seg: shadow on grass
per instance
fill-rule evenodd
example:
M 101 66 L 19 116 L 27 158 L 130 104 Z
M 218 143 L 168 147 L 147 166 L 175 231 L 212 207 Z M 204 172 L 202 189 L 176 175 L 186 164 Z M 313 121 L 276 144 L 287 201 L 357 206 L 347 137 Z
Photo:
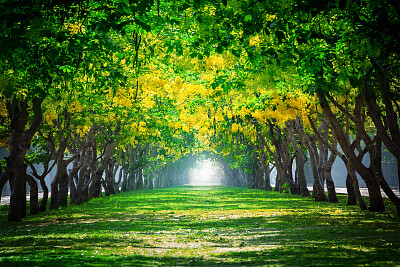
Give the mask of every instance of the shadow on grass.
M 95 199 L 80 206 L 74 206 L 46 212 L 36 216 L 31 216 L 21 223 L 0 223 L 0 266 L 156 266 L 160 265 L 175 266 L 185 266 L 189 265 L 202 266 L 224 265 L 231 266 L 242 265 L 251 266 L 270 265 L 293 266 L 342 266 L 347 265 L 394 266 L 400 264 L 400 226 L 398 221 L 390 219 L 386 213 L 374 214 L 366 212 L 360 213 L 357 208 L 344 206 L 344 197 L 339 204 L 317 203 L 310 199 L 264 191 L 221 187 L 192 187 L 188 187 L 130 192 L 106 198 Z
M 272 265 L 277 266 L 397 266 L 399 254 L 383 250 L 363 251 L 346 248 L 333 247 L 328 244 L 319 244 L 311 246 L 297 245 L 291 245 L 269 249 L 262 251 L 241 251 L 235 252 L 219 253 L 217 259 L 206 259 L 201 256 L 174 256 L 154 255 L 150 256 L 142 255 L 116 255 L 112 253 L 105 255 L 96 255 L 96 253 L 90 253 L 77 250 L 65 250 L 61 252 L 50 253 L 46 252 L 40 255 L 36 254 L 22 253 L 15 254 L 11 253 L 2 253 L 2 257 L 7 259 L 0 261 L 1 266 L 109 266 L 157 266 L 161 265 L 170 266 L 258 266 Z M 39 249 L 38 253 L 42 253 Z

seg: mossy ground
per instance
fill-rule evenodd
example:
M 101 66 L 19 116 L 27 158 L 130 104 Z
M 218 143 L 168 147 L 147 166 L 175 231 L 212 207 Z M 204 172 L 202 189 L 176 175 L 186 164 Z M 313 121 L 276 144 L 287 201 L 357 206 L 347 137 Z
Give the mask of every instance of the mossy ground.
M 173 266 L 199 265 L 210 266 L 216 265 L 275 266 L 400 266 L 400 221 L 391 210 L 384 213 L 361 212 L 357 207 L 345 206 L 345 196 L 340 196 L 340 203 L 335 204 L 316 202 L 309 198 L 263 191 L 219 186 L 211 187 L 185 187 L 130 192 L 93 200 L 80 206 L 72 206 L 27 217 L 22 223 L 6 223 L 7 206 L 0 209 L 0 266 L 156 266 L 160 265 Z

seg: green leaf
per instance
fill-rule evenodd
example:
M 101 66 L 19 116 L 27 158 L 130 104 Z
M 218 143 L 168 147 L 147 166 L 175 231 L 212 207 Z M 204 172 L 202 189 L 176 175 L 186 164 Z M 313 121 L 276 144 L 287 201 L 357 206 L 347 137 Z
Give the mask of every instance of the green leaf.
M 61 66 L 58 68 L 64 72 L 62 73 L 70 73 L 74 71 L 74 67 L 67 65 L 63 65 L 65 66 Z
M 119 7 L 118 8 L 120 13 L 125 14 L 130 14 L 131 12 L 129 8 L 129 1 L 127 0 L 122 0 L 120 3 Z
M 194 0 L 194 5 L 196 9 L 199 9 L 201 5 L 201 0 Z
M 239 57 L 240 57 L 240 53 L 241 54 L 239 50 L 233 49 L 231 51 L 234 56 Z
M 250 21 L 252 20 L 252 16 L 253 15 L 249 14 L 245 16 L 244 20 L 245 22 Z
M 144 21 L 139 20 L 135 20 L 135 21 L 141 28 L 147 32 L 151 32 L 151 26 L 149 24 L 142 22 Z
M 216 49 L 217 53 L 223 53 L 224 49 L 222 46 L 223 45 L 218 45 Z

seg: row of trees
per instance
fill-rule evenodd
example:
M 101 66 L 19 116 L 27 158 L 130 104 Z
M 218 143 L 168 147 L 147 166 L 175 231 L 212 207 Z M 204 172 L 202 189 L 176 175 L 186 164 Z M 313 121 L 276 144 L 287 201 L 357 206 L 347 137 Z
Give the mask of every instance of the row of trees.
M 399 70 L 399 5 L 394 1 L 337 1 L 321 4 L 305 1 L 167 1 L 8 1 L 2 2 L 0 65 L 1 69 L 0 90 L 1 140 L 10 151 L 0 175 L 0 188 L 10 181 L 12 192 L 8 220 L 17 221 L 25 216 L 25 187 L 29 183 L 32 197 L 31 214 L 45 209 L 48 194 L 44 182 L 46 176 L 54 167 L 57 171 L 51 184 L 50 208 L 67 205 L 68 193 L 72 204 L 79 204 L 91 198 L 129 190 L 184 183 L 186 170 L 196 161 L 190 156 L 207 151 L 223 164 L 228 184 L 271 190 L 269 176 L 274 167 L 277 172 L 275 191 L 289 189 L 292 194 L 309 195 L 304 169 L 307 160 L 311 163 L 314 179 L 313 197 L 319 201 L 337 201 L 331 169 L 338 157 L 346 164 L 349 205 L 358 202 L 362 210 L 367 208 L 360 194 L 356 174 L 360 175 L 368 187 L 371 211 L 384 211 L 381 187 L 400 211 L 400 201 L 387 183 L 382 173 L 382 146 L 395 156 L 399 167 L 400 145 L 398 78 Z M 38 207 L 36 180 L 42 185 L 46 197 Z M 371 160 L 368 166 L 363 159 L 367 157 Z M 328 197 L 324 192 L 325 182 L 328 189 Z
M 253 158 L 254 185 L 259 186 L 258 171 L 265 170 L 266 158 L 275 165 L 278 175 L 276 189 L 281 188 L 283 184 L 287 185 L 292 193 L 309 194 L 305 183 L 304 164 L 308 155 L 313 170 L 314 180 L 313 197 L 319 201 L 327 200 L 323 188 L 326 181 L 329 201 L 337 201 L 331 171 L 332 165 L 338 155 L 345 164 L 348 171 L 347 181 L 350 204 L 357 200 L 362 210 L 367 208 L 359 192 L 356 172 L 365 181 L 370 197 L 370 211 L 384 211 L 384 205 L 380 190 L 384 190 L 399 212 L 400 206 L 399 198 L 394 194 L 382 173 L 382 145 L 395 156 L 399 167 L 399 93 L 398 81 L 399 69 L 398 54 L 399 4 L 392 1 L 381 1 L 372 3 L 365 1 L 341 1 L 318 4 L 307 2 L 280 1 L 276 4 L 267 2 L 248 1 L 215 6 L 213 22 L 205 27 L 214 29 L 211 40 L 219 39 L 221 45 L 247 56 L 251 70 L 244 81 L 245 85 L 235 96 L 229 98 L 232 110 L 220 131 L 229 150 L 242 145 L 252 152 L 246 158 L 249 164 Z M 226 122 L 231 128 L 230 136 L 225 135 Z M 294 178 L 292 172 L 294 159 L 296 163 L 296 173 Z M 362 160 L 369 156 L 369 165 Z
M 165 124 L 168 120 L 158 121 L 168 109 L 168 105 L 154 106 L 156 81 L 147 86 L 150 71 L 145 74 L 144 66 L 151 67 L 149 61 L 157 45 L 156 34 L 160 32 L 156 24 L 171 24 L 166 16 L 160 17 L 160 6 L 148 1 L 130 3 L 126 1 L 3 1 L 1 21 L 1 90 L 2 122 L 1 127 L 3 142 L 8 147 L 9 153 L 0 177 L 0 189 L 9 181 L 12 190 L 8 221 L 18 221 L 25 216 L 25 198 L 26 184 L 30 185 L 32 199 L 31 204 L 31 214 L 46 209 L 48 191 L 43 179 L 55 167 L 57 172 L 51 183 L 51 195 L 50 208 L 67 205 L 68 192 L 71 204 L 78 204 L 93 197 L 98 197 L 104 189 L 107 196 L 119 190 L 131 190 L 150 186 L 146 177 L 163 175 L 161 170 L 175 155 L 163 160 L 153 157 L 166 149 L 162 142 L 155 145 L 161 133 L 151 129 L 151 124 Z M 39 208 L 37 200 L 37 183 L 34 177 L 39 181 L 44 191 L 44 198 Z M 167 166 L 164 171 L 170 175 L 156 183 L 162 186 L 171 185 L 171 170 Z M 42 164 L 40 169 L 35 168 L 37 163 Z M 119 180 L 114 179 L 118 169 Z M 149 173 L 143 174 L 144 165 Z M 28 165 L 32 175 L 27 175 Z M 151 31 L 148 21 L 153 23 Z M 181 137 L 169 137 L 177 140 Z

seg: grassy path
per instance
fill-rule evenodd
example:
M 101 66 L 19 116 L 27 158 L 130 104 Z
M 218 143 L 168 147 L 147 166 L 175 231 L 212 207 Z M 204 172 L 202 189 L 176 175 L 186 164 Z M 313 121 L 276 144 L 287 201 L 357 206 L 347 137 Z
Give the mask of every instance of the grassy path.
M 359 211 L 357 207 L 348 207 L 343 204 L 345 200 L 341 198 L 342 204 L 316 203 L 310 199 L 264 191 L 225 187 L 188 187 L 184 187 L 124 193 L 107 198 L 96 199 L 81 206 L 70 207 L 44 213 L 37 216 L 30 216 L 22 222 L 9 224 L 4 222 L 6 215 L 6 207 L 0 207 L 0 262 L 0 266 L 154 266 L 162 265 L 171 266 L 191 265 L 202 266 L 222 265 L 229 266 L 241 265 L 250 266 L 272 265 L 277 266 L 400 266 L 400 222 L 388 213 L 374 214 Z

